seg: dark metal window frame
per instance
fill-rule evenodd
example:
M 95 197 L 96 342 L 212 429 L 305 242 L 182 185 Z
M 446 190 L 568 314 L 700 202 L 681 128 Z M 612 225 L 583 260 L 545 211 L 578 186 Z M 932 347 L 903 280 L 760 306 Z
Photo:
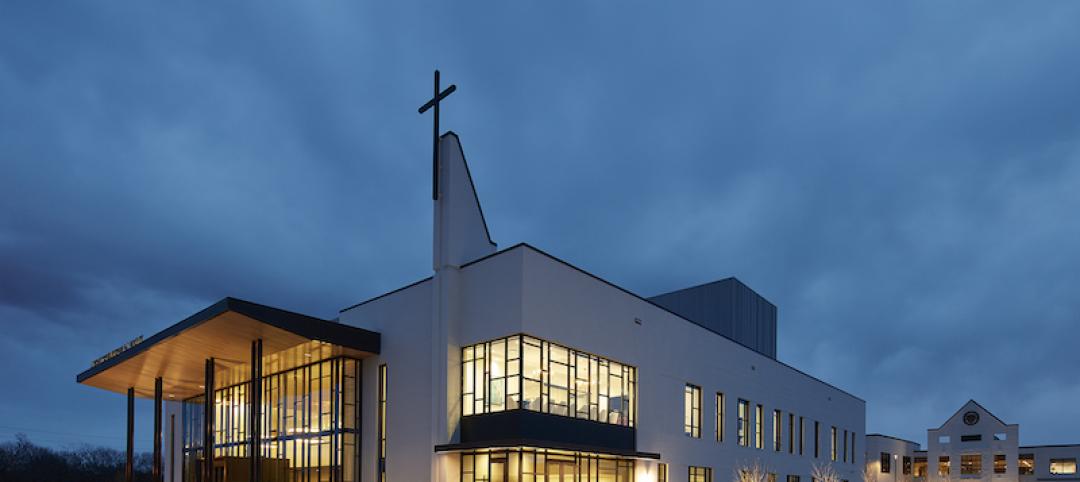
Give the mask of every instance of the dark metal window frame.
M 689 398 L 690 406 L 690 413 L 684 414 L 684 434 L 693 438 L 701 438 L 701 425 L 702 421 L 701 406 L 702 402 L 701 387 L 693 384 L 687 383 L 684 388 L 684 411 L 686 406 L 687 398 Z M 687 417 L 691 423 L 686 423 Z
M 528 479 L 540 482 L 542 473 L 546 477 L 549 464 L 560 466 L 560 470 L 564 467 L 572 465 L 574 480 L 599 480 L 600 470 L 615 470 L 615 482 L 636 482 L 634 460 L 600 454 L 585 452 L 571 452 L 528 447 L 469 451 L 459 454 L 459 481 L 488 482 L 492 480 L 512 481 L 512 470 L 516 470 L 516 480 L 521 481 Z M 500 471 L 501 478 L 492 477 L 496 470 Z M 479 467 L 485 463 L 484 472 L 479 471 Z M 486 473 L 488 477 L 482 477 L 481 473 Z M 530 472 L 527 467 L 533 467 Z M 664 468 L 666 475 L 666 464 Z

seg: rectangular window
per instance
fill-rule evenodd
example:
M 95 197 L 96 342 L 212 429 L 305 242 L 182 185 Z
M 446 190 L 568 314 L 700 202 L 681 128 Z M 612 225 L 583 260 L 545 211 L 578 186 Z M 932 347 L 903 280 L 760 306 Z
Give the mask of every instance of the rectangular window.
M 777 477 L 775 473 L 770 473 L 765 474 L 767 475 L 766 480 L 768 482 L 777 482 Z
M 636 482 L 634 460 L 618 459 L 601 454 L 584 452 L 568 452 L 530 447 L 516 448 L 463 452 L 460 457 L 460 474 L 458 480 L 465 482 L 529 482 L 586 480 L 612 482 Z M 666 482 L 667 476 L 666 465 L 660 464 L 657 482 Z M 332 480 L 328 473 L 319 478 L 314 472 L 309 480 Z
M 947 435 L 943 435 L 938 437 L 938 443 L 941 444 L 949 444 L 951 441 L 951 437 Z
M 738 445 L 743 446 L 748 446 L 749 442 L 748 426 L 749 408 L 749 401 L 738 399 L 737 416 L 737 437 Z
M 837 429 L 834 425 L 831 428 L 831 434 L 830 457 L 831 461 L 836 461 L 838 449 L 837 444 Z
M 701 391 L 700 387 L 688 383 L 684 389 L 684 433 L 688 436 L 696 438 L 700 438 L 701 415 Z
M 1019 454 L 1018 459 L 1018 471 L 1019 475 L 1033 475 L 1034 473 L 1035 458 L 1033 454 L 1027 453 L 1029 454 Z
M 657 477 L 657 482 L 668 482 L 668 465 L 665 463 L 658 464 Z
M 911 475 L 912 469 L 912 460 L 910 456 L 902 456 L 902 475 Z
M 817 420 L 814 423 L 814 457 L 819 459 L 820 455 L 820 449 L 819 445 L 820 437 L 820 424 Z
M 981 454 L 961 454 L 961 475 L 981 475 L 981 469 L 982 461 Z
M 760 449 L 764 449 L 764 414 L 763 405 L 757 403 L 755 414 L 755 448 Z
M 712 482 L 712 469 L 708 467 L 689 466 L 689 482 Z
M 918 456 L 914 458 L 913 475 L 916 478 L 925 478 L 927 475 L 927 457 L 918 457 Z
M 848 434 L 847 430 L 843 430 L 843 444 L 842 461 L 847 463 L 848 451 Z
M 891 473 L 891 454 L 884 452 L 880 452 L 880 469 L 881 473 Z
M 966 442 L 981 441 L 982 437 L 980 433 L 975 435 L 962 435 L 961 438 L 961 442 Z
M 856 461 L 856 454 L 858 453 L 856 450 L 856 437 L 854 432 L 851 432 L 850 437 L 851 435 L 851 443 L 850 445 L 851 449 L 851 453 L 850 462 L 854 464 Z
M 796 475 L 788 475 L 787 478 L 787 482 L 800 482 L 800 476 Z
M 1007 440 L 1007 433 L 1001 432 L 1003 433 L 995 433 L 992 438 L 996 441 L 1003 441 Z
M 466 416 L 507 410 L 522 409 L 618 425 L 633 427 L 635 423 L 636 368 L 628 365 L 526 335 L 515 335 L 462 348 L 462 415 Z
M 378 465 L 378 482 L 384 482 L 387 480 L 386 474 L 387 470 L 387 394 L 388 390 L 387 369 L 387 364 L 381 364 L 378 369 L 378 403 L 377 407 L 378 437 L 377 455 Z
M 804 417 L 800 416 L 799 419 L 799 434 L 798 436 L 799 440 L 798 447 L 798 451 L 799 455 L 804 455 L 804 442 L 805 438 L 804 436 L 805 428 Z
M 779 452 L 782 450 L 782 414 L 780 410 L 774 410 L 772 419 L 773 429 L 773 439 L 774 451 Z
M 1077 468 L 1076 458 L 1052 458 L 1050 461 L 1050 474 L 1055 475 L 1069 475 L 1076 474 Z
M 938 466 L 938 474 L 941 476 L 946 476 L 950 474 L 950 460 L 949 456 L 940 456 Z
M 1007 470 L 1006 454 L 994 454 L 994 474 L 1005 474 Z
M 715 437 L 717 442 L 723 442 L 724 438 L 725 418 L 725 401 L 724 394 L 717 391 L 715 399 L 716 406 L 715 415 Z
M 789 454 L 794 454 L 795 432 L 794 422 L 795 418 L 794 414 L 789 413 L 788 420 L 788 448 Z

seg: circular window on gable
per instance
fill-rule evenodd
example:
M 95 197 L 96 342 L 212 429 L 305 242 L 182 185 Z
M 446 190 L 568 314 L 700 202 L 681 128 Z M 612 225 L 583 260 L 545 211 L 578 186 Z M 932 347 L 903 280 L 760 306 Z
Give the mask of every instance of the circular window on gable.
M 967 411 L 963 416 L 963 420 L 966 425 L 974 425 L 978 423 L 980 417 L 978 413 L 974 411 Z

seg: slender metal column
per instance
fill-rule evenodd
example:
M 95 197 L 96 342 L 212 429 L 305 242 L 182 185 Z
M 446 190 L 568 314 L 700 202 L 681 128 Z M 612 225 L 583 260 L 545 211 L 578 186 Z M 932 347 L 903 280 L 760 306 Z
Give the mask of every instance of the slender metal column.
M 162 471 L 162 400 L 163 382 L 161 377 L 155 378 L 154 406 L 153 465 L 152 472 L 153 482 L 163 482 Z
M 206 359 L 204 406 L 204 424 L 203 459 L 202 482 L 209 482 L 213 480 L 214 413 L 214 371 L 215 363 L 213 358 Z
M 250 403 L 248 424 L 250 437 L 250 466 L 251 482 L 260 482 L 261 439 L 262 389 L 262 339 L 252 341 L 251 356 L 251 363 L 249 403 Z
M 128 389 L 127 396 L 127 421 L 126 444 L 125 482 L 134 482 L 133 464 L 134 452 L 134 387 Z

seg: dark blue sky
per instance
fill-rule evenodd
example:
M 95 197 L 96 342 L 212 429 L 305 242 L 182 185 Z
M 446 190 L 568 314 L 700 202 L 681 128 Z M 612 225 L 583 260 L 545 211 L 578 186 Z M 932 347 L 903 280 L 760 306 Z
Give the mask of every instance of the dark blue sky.
M 1076 376 L 1080 313 L 1080 2 L 687 2 L 437 2 L 48 2 L 13 0 L 0 3 L 0 374 L 0 441 L 20 430 L 48 445 L 122 444 L 124 397 L 73 383 L 93 359 L 139 334 L 150 335 L 228 294 L 328 318 L 345 306 L 430 274 L 430 119 L 415 112 L 428 95 L 434 66 L 459 87 L 444 109 L 443 126 L 460 133 L 494 238 L 504 247 L 524 240 L 645 296 L 734 274 L 779 306 L 779 358 L 867 400 L 867 429 L 924 442 L 926 428 L 936 427 L 970 397 L 1021 429 L 1021 444 L 1080 442 L 1080 377 Z M 148 406 L 142 405 L 139 450 L 149 450 Z

